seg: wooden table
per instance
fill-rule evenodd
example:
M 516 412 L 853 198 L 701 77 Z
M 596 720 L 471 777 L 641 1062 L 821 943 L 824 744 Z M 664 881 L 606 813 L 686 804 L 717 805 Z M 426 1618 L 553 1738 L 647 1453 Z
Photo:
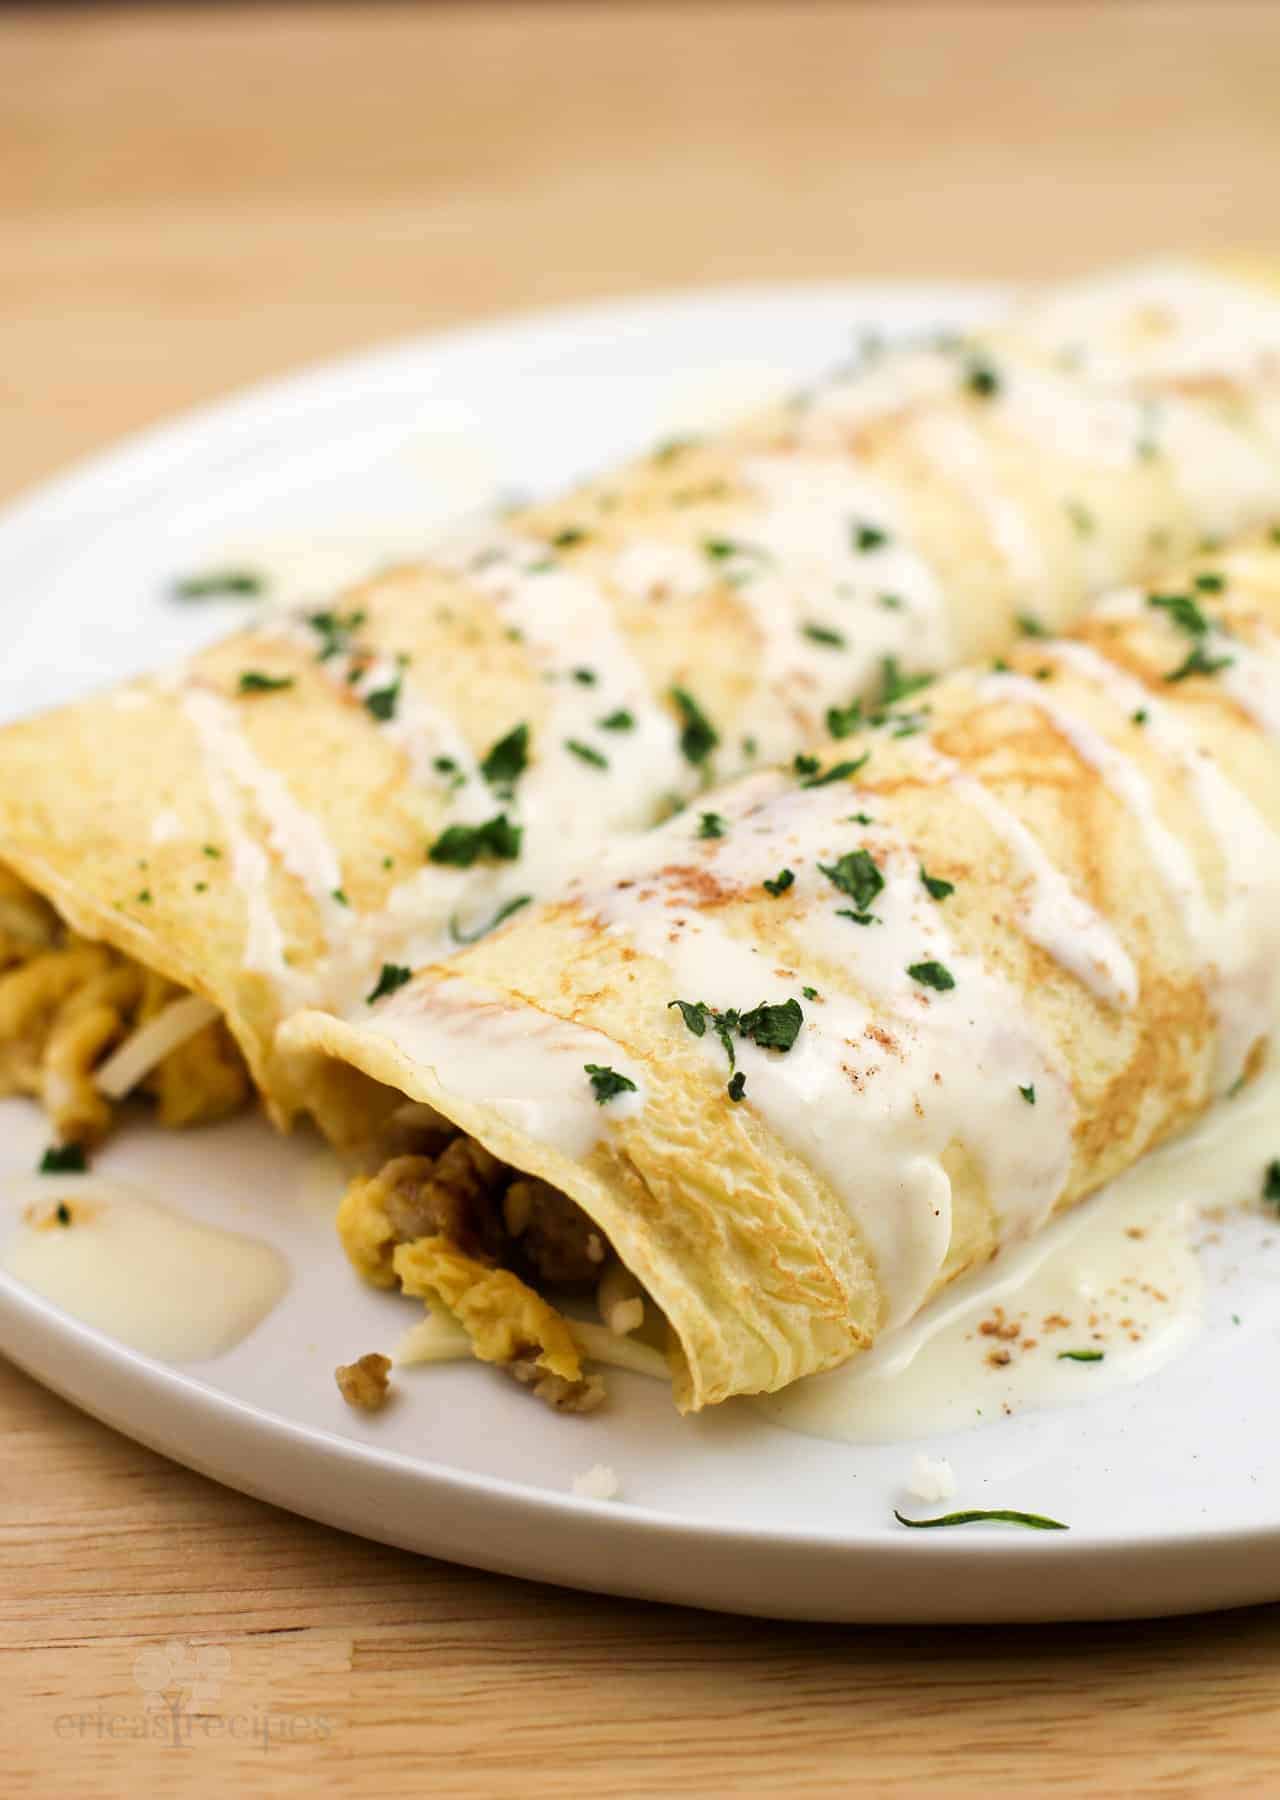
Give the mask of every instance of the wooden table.
M 1258 5 L 781 5 L 517 5 L 0 13 L 0 492 L 11 492 L 114 436 L 248 380 L 397 333 L 559 299 L 736 278 L 920 274 L 1045 276 L 1163 247 L 1275 248 L 1280 12 Z M 174 1467 L 70 1410 L 8 1367 L 0 1369 L 5 1455 L 0 1484 L 0 1788 L 6 1795 L 105 1796 L 191 1793 L 637 1795 L 809 1792 L 1256 1794 L 1280 1785 L 1276 1609 L 1178 1623 L 1027 1630 L 843 1630 L 746 1622 L 572 1595 L 421 1561 L 290 1518 Z M 217 1691 L 175 1749 L 143 1708 L 138 1653 L 173 1638 L 226 1651 Z

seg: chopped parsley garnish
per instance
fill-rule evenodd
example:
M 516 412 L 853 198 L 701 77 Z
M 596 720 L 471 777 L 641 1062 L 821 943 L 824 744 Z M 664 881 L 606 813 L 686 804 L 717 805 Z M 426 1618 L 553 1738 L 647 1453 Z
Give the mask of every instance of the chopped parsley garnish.
M 898 611 L 903 610 L 905 604 L 901 596 L 890 592 L 882 592 L 877 595 L 877 602 L 882 608 L 892 611 Z
M 1226 577 L 1218 572 L 1202 572 L 1194 577 L 1194 584 L 1197 590 L 1206 593 L 1219 593 L 1225 590 L 1226 584 Z
M 586 1064 L 584 1069 L 589 1078 L 596 1102 L 602 1105 L 624 1093 L 638 1091 L 637 1084 L 629 1078 L 604 1065 Z
M 323 610 L 308 615 L 306 622 L 321 639 L 317 660 L 323 662 L 348 651 L 353 634 L 365 623 L 367 615 L 364 611 L 358 610 L 343 614 L 330 610 Z
M 202 847 L 204 855 L 211 859 L 220 859 L 222 855 L 222 851 L 216 846 L 211 844 L 207 844 Z
M 532 896 L 527 894 L 514 897 L 499 907 L 492 917 L 472 932 L 465 932 L 459 928 L 456 915 L 451 916 L 449 923 L 450 938 L 456 943 L 463 945 L 475 943 L 492 932 L 508 918 L 531 902 Z
M 801 776 L 810 776 L 817 773 L 821 766 L 819 759 L 811 754 L 803 753 L 796 753 L 792 764 L 793 772 Z
M 1264 1200 L 1280 1209 L 1280 1160 L 1273 1160 L 1268 1165 L 1264 1176 L 1262 1194 Z
M 941 878 L 930 876 L 921 864 L 919 870 L 921 881 L 926 890 L 933 899 L 940 902 L 955 892 L 954 884 Z
M 732 1102 L 739 1103 L 744 1097 L 746 1081 L 745 1073 L 739 1069 L 732 1075 L 727 1087 L 728 1096 Z
M 847 640 L 841 632 L 815 623 L 804 623 L 801 628 L 803 635 L 811 641 L 821 646 L 842 649 L 847 648 Z
M 335 888 L 331 893 L 331 897 L 335 903 L 339 904 L 344 907 L 350 908 L 350 902 L 348 897 L 342 888 Z
M 772 560 L 771 553 L 763 547 L 732 539 L 713 539 L 704 539 L 702 547 L 705 554 L 713 561 L 725 561 L 737 558 L 752 558 L 760 562 L 768 562 Z
M 995 367 L 987 358 L 974 354 L 967 359 L 962 382 L 969 392 L 980 398 L 991 398 L 1000 390 L 1001 380 Z
M 562 529 L 551 538 L 551 546 L 556 549 L 564 549 L 571 548 L 587 540 L 589 534 L 584 528 L 569 526 Z
M 904 698 L 932 684 L 935 678 L 933 674 L 926 673 L 907 675 L 900 670 L 896 658 L 888 655 L 881 662 L 882 688 L 879 703 L 881 707 L 889 707 Z
M 1035 615 L 1025 612 L 1021 612 L 1016 615 L 1016 623 L 1021 634 L 1026 637 L 1036 639 L 1044 639 L 1049 635 L 1044 625 Z
M 394 718 L 398 705 L 402 686 L 403 674 L 399 673 L 393 682 L 371 692 L 364 697 L 363 704 L 371 716 L 378 722 L 387 722 Z
M 979 1522 L 1004 1522 L 1039 1530 L 1068 1530 L 1068 1526 L 1047 1516 L 1007 1509 L 986 1509 L 961 1511 L 925 1519 L 909 1519 L 895 1509 L 894 1516 L 900 1524 L 913 1528 L 929 1528 L 943 1526 L 957 1526 Z
M 196 600 L 210 598 L 256 596 L 264 590 L 267 582 L 261 574 L 242 568 L 228 568 L 221 570 L 213 570 L 179 579 L 173 586 L 174 597 L 181 600 Z
M 715 812 L 708 811 L 701 813 L 697 835 L 699 839 L 717 839 L 726 836 L 727 823 L 723 816 Z
M 794 764 L 797 773 L 802 773 L 800 766 L 801 762 L 814 765 L 801 784 L 804 788 L 818 788 L 843 780 L 857 773 L 869 760 L 871 752 L 867 751 L 859 757 L 837 762 L 824 771 L 818 772 L 820 766 L 816 759 L 797 757 Z
M 1069 519 L 1078 534 L 1083 538 L 1092 535 L 1096 526 L 1094 515 L 1084 504 L 1075 499 L 1068 499 L 1064 505 Z
M 583 666 L 573 668 L 572 675 L 574 681 L 583 686 L 595 686 L 598 679 L 596 672 L 589 667 Z
M 1138 708 L 1131 716 L 1131 722 L 1138 726 L 1144 726 L 1148 721 L 1149 715 L 1146 708 Z
M 1031 1105 L 1035 1105 L 1036 1101 L 1036 1092 L 1034 1083 L 1023 1086 L 1019 1085 L 1018 1090 L 1025 1102 Z
M 1194 637 L 1203 637 L 1209 629 L 1209 621 L 1191 596 L 1178 593 L 1152 593 L 1147 596 L 1147 605 L 1165 611 L 1171 622 L 1179 629 Z
M 784 1053 L 792 1048 L 803 1022 L 803 1011 L 795 999 L 776 1004 L 762 1003 L 744 1013 L 735 1007 L 720 1011 L 704 1002 L 670 1001 L 668 1006 L 679 1010 L 687 1029 L 696 1037 L 703 1038 L 709 1023 L 726 1053 L 731 1071 L 737 1069 L 732 1033 L 755 1042 L 761 1049 L 775 1049 Z
M 478 826 L 456 824 L 447 828 L 428 849 L 428 859 L 433 863 L 469 869 L 480 859 L 515 860 L 519 856 L 523 828 L 510 822 L 503 812 Z
M 152 904 L 153 900 L 152 894 L 149 888 L 144 888 L 137 894 L 136 899 L 138 903 L 148 905 Z
M 597 769 L 604 770 L 609 768 L 608 758 L 595 748 L 576 739 L 565 739 L 564 744 L 565 748 L 581 761 Z
M 1182 664 L 1165 675 L 1164 680 L 1168 683 L 1175 683 L 1193 675 L 1210 676 L 1231 665 L 1234 659 L 1230 655 L 1214 657 L 1207 654 L 1201 642 L 1196 642 Z
M 410 980 L 412 972 L 409 967 L 390 963 L 383 963 L 375 988 L 366 996 L 366 1003 L 371 1005 L 379 999 L 394 992 Z
M 274 676 L 264 672 L 255 670 L 247 670 L 240 673 L 238 683 L 238 692 L 243 695 L 248 694 L 280 691 L 292 688 L 295 684 L 295 678 L 291 676 Z
M 53 1145 L 46 1149 L 39 1164 L 39 1173 L 44 1174 L 86 1173 L 87 1165 L 84 1148 L 75 1142 L 61 1145 Z
M 528 763 L 529 728 L 527 723 L 521 722 L 494 744 L 480 763 L 480 770 L 486 781 L 493 785 L 509 789 L 524 771 Z M 443 759 L 451 763 L 453 759 Z
M 802 987 L 802 993 L 805 998 L 812 1001 L 819 999 L 819 994 L 817 989 L 807 985 Z
M 885 886 L 884 877 L 869 851 L 865 848 L 845 853 L 832 865 L 818 864 L 819 869 L 839 891 L 852 899 L 859 913 L 867 913 L 872 903 Z
M 622 732 L 634 730 L 635 720 L 633 714 L 625 709 L 618 709 L 598 721 L 600 728 L 613 732 Z
M 1057 1360 L 1070 1360 L 1074 1362 L 1091 1363 L 1103 1361 L 1105 1352 L 1095 1349 L 1074 1349 L 1057 1352 Z
M 784 867 L 775 878 L 764 880 L 762 886 L 773 897 L 779 897 L 794 885 L 795 878 L 792 870 Z
M 61 1227 L 69 1227 L 72 1223 L 72 1213 L 65 1201 L 59 1201 L 55 1210 L 55 1220 Z
M 828 732 L 833 738 L 842 739 L 856 731 L 863 724 L 863 711 L 861 699 L 855 699 L 846 708 L 832 707 L 826 711 L 826 725 Z
M 907 966 L 906 972 L 916 982 L 940 992 L 952 989 L 956 986 L 954 977 L 945 966 L 933 959 Z
M 851 528 L 851 540 L 854 549 L 862 554 L 877 550 L 885 546 L 889 541 L 889 533 L 882 528 L 866 522 L 855 522 Z
M 836 916 L 850 919 L 861 926 L 865 926 L 883 922 L 877 916 L 867 911 L 844 908 L 839 908 Z
M 719 743 L 719 735 L 692 694 L 682 687 L 673 687 L 669 694 L 681 717 L 680 748 L 686 760 L 696 766 L 704 763 Z
M 797 1000 L 790 999 L 778 1004 L 761 1004 L 734 1020 L 740 1035 L 754 1041 L 759 1047 L 787 1052 L 792 1047 L 803 1023 L 803 1012 Z

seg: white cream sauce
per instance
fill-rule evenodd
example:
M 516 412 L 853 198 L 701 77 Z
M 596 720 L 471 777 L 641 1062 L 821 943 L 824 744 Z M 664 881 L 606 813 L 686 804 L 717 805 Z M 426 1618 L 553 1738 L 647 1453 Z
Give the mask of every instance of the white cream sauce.
M 1215 376 L 1245 386 L 1280 377 L 1280 301 L 1262 285 L 1221 275 L 1209 268 L 1187 263 L 1160 262 L 1070 284 L 1039 299 L 1024 311 L 1017 323 L 1020 332 L 1049 354 L 1078 357 L 1085 373 L 1093 380 L 1112 383 L 1173 384 Z
M 1077 1405 L 1152 1374 L 1185 1349 L 1200 1329 L 1202 1277 L 1192 1245 L 1192 1226 L 1198 1211 L 1236 1205 L 1257 1196 L 1261 1172 L 1275 1152 L 1280 1098 L 1279 1067 L 1235 1099 L 1218 1104 L 1193 1131 L 1155 1152 L 1026 1244 L 950 1286 L 911 1322 L 838 1370 L 804 1379 L 781 1393 L 749 1402 L 775 1423 L 811 1435 L 856 1442 L 898 1441 L 987 1424 L 1013 1412 Z M 1067 1351 L 1101 1352 L 1101 1361 L 1073 1361 Z
M 1138 976 L 1133 961 L 1108 922 L 1077 893 L 1031 831 L 986 786 L 930 747 L 921 747 L 917 759 L 962 802 L 977 811 L 1010 852 L 1025 890 L 1020 897 L 1020 918 L 1026 935 L 1110 1008 L 1130 1008 L 1137 1002 Z
M 1027 1020 L 1021 996 L 951 944 L 941 909 L 921 884 L 917 857 L 884 826 L 858 826 L 849 815 L 884 801 L 841 784 L 806 791 L 763 774 L 717 796 L 729 828 L 722 839 L 695 840 L 690 822 L 675 820 L 643 845 L 615 852 L 610 882 L 579 886 L 575 896 L 590 916 L 671 971 L 672 996 L 724 1011 L 797 1000 L 805 1019 L 793 1048 L 784 1053 L 735 1038 L 736 1063 L 746 1077 L 744 1106 L 759 1113 L 777 1137 L 823 1176 L 854 1220 L 876 1263 L 891 1323 L 911 1315 L 941 1270 L 950 1241 L 950 1181 L 941 1159 L 955 1141 L 967 1145 L 984 1173 L 1003 1239 L 1025 1235 L 1039 1226 L 1061 1191 L 1070 1159 L 1073 1106 L 1065 1080 Z M 779 929 L 766 949 L 731 931 L 699 903 L 690 867 L 734 889 L 758 890 L 785 865 L 796 882 L 779 901 Z M 874 923 L 862 925 L 840 914 L 852 904 L 817 867 L 859 847 L 870 850 L 886 883 L 873 902 Z M 955 977 L 953 991 L 935 992 L 906 973 L 910 965 L 938 961 Z M 699 1043 L 729 1081 L 728 1058 L 710 1028 Z M 833 963 L 860 998 L 830 990 L 819 970 Z M 669 1030 L 687 1029 L 673 1010 Z M 804 986 L 817 987 L 820 1000 L 804 997 Z M 1035 1087 L 1034 1106 L 1018 1090 Z
M 428 976 L 415 980 L 369 1010 L 364 1030 L 387 1040 L 417 1066 L 430 1070 L 448 1096 L 480 1104 L 525 1136 L 580 1161 L 610 1126 L 640 1111 L 646 1099 L 644 1071 L 616 1042 L 599 1032 L 507 1000 L 464 978 Z M 610 1069 L 634 1083 L 635 1089 L 598 1102 L 586 1068 L 588 1064 Z
M 257 1239 L 203 1224 L 149 1198 L 93 1177 L 56 1182 L 44 1178 L 0 1260 L 2 1269 L 73 1316 L 144 1353 L 170 1362 L 200 1361 L 220 1355 L 248 1336 L 282 1297 L 290 1281 L 287 1261 L 275 1248 Z M 60 1203 L 69 1222 L 58 1222 Z
M 1023 600 L 1039 600 L 1048 587 L 1048 568 L 1044 549 L 1025 512 L 1000 481 L 987 444 L 978 428 L 961 412 L 950 414 L 938 412 L 922 416 L 915 424 L 913 437 L 938 472 L 962 491 L 983 520 L 994 547 Z
M 866 693 L 874 684 L 885 656 L 933 669 L 953 655 L 947 611 L 936 575 L 905 534 L 901 509 L 886 490 L 849 460 L 798 455 L 747 458 L 740 475 L 760 503 L 726 534 L 736 553 L 719 564 L 719 578 L 727 579 L 750 614 L 760 640 L 761 679 L 769 697 L 753 711 L 752 726 L 765 761 L 790 755 L 801 733 L 819 734 L 826 709 Z

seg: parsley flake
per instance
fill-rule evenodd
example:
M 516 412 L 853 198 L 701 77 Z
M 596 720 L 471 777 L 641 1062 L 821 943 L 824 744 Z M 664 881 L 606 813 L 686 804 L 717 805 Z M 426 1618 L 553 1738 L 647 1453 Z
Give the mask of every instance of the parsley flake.
M 274 676 L 258 670 L 247 670 L 240 673 L 238 681 L 238 692 L 243 695 L 281 691 L 292 688 L 295 684 L 295 678 L 291 676 Z
M 1036 1092 L 1034 1083 L 1023 1086 L 1019 1085 L 1018 1090 L 1025 1102 L 1030 1105 L 1036 1105 Z
M 847 649 L 847 640 L 841 632 L 816 623 L 804 623 L 801 628 L 803 635 L 809 640 L 821 646 L 839 649 Z
M 906 972 L 914 980 L 920 984 L 941 992 L 953 989 L 956 985 L 954 977 L 945 966 L 935 960 L 927 960 L 907 966 Z
M 600 728 L 613 732 L 622 732 L 634 730 L 635 720 L 633 714 L 625 709 L 618 709 L 598 721 Z
M 930 876 L 921 864 L 919 870 L 921 881 L 926 890 L 933 899 L 940 902 L 955 892 L 954 884 L 944 879 Z
M 682 687 L 672 687 L 670 697 L 679 712 L 681 721 L 680 748 L 686 760 L 696 766 L 703 764 L 720 742 L 719 735 L 692 694 Z
M 609 767 L 608 758 L 595 748 L 576 739 L 564 739 L 564 746 L 569 752 L 583 762 L 596 769 L 605 770 Z
M 520 855 L 522 827 L 511 823 L 503 812 L 476 827 L 459 824 L 448 827 L 428 849 L 428 860 L 437 864 L 470 869 L 479 859 L 514 860 Z
M 638 1092 L 637 1083 L 606 1065 L 585 1064 L 584 1069 L 588 1076 L 596 1102 L 603 1105 L 625 1092 Z
M 491 918 L 471 932 L 465 932 L 459 927 L 456 914 L 451 916 L 449 922 L 450 937 L 456 943 L 463 945 L 475 943 L 492 932 L 508 918 L 531 902 L 532 896 L 527 894 L 514 897 L 499 907 Z
M 1103 1361 L 1105 1352 L 1095 1349 L 1074 1349 L 1057 1352 L 1057 1360 L 1068 1360 L 1081 1363 L 1093 1363 Z
M 846 708 L 830 707 L 826 713 L 826 725 L 828 733 L 835 739 L 843 739 L 857 730 L 863 724 L 863 711 L 861 699 L 854 699 Z
M 708 811 L 701 814 L 697 835 L 699 839 L 717 839 L 722 838 L 726 835 L 727 823 L 723 816 L 715 812 Z
M 889 533 L 882 528 L 866 522 L 855 522 L 851 528 L 851 540 L 854 549 L 861 553 L 871 552 L 886 546 L 889 541 Z
M 779 897 L 793 885 L 795 880 L 793 870 L 784 867 L 775 878 L 764 880 L 762 886 L 773 897 Z
M 740 1102 L 744 1097 L 746 1080 L 745 1073 L 740 1070 L 733 1074 L 727 1086 L 728 1098 L 735 1103 Z
M 509 790 L 528 765 L 529 725 L 523 721 L 494 744 L 480 763 L 480 770 L 486 782 Z M 437 759 L 451 763 L 450 769 L 443 772 L 455 772 L 452 759 Z
M 1177 628 L 1194 637 L 1203 637 L 1208 631 L 1210 622 L 1191 596 L 1179 593 L 1150 593 L 1147 597 L 1147 606 L 1163 610 Z
M 869 851 L 864 848 L 846 853 L 831 865 L 818 864 L 819 868 L 839 891 L 852 899 L 859 913 L 867 913 L 872 903 L 885 886 L 884 877 Z
M 262 574 L 243 568 L 215 570 L 181 578 L 173 584 L 173 598 L 180 600 L 197 600 L 226 597 L 249 597 L 259 595 L 267 584 Z
M 410 980 L 412 972 L 409 967 L 390 963 L 383 963 L 376 985 L 366 997 L 366 1003 L 371 1005 L 381 998 L 394 992 Z
M 1274 1160 L 1269 1163 L 1265 1172 L 1262 1191 L 1263 1199 L 1280 1210 L 1280 1160 Z
M 1214 657 L 1207 654 L 1201 642 L 1196 642 L 1182 664 L 1164 676 L 1165 683 L 1175 683 L 1194 675 L 1210 676 L 1231 665 L 1234 659 L 1230 655 Z
M 51 1146 L 45 1150 L 40 1162 L 38 1172 L 42 1174 L 86 1173 L 87 1165 L 84 1148 L 77 1142 Z

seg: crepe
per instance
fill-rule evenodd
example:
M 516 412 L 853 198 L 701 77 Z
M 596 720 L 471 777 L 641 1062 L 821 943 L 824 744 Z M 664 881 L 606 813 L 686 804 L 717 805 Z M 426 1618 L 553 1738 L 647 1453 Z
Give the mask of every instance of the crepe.
M 423 1102 L 459 1136 L 431 1124 L 419 1150 L 351 1188 L 341 1222 L 351 1260 L 371 1279 L 423 1294 L 463 1322 L 486 1360 L 515 1364 L 557 1404 L 591 1403 L 582 1372 L 517 1304 L 548 1289 L 547 1236 L 568 1244 L 577 1209 L 580 1277 L 617 1259 L 669 1323 L 673 1392 L 684 1410 L 769 1390 L 842 1362 L 912 1316 L 943 1285 L 1035 1231 L 1260 1073 L 1280 1015 L 1280 547 L 1264 542 L 1189 568 L 1175 583 L 1117 593 L 1066 639 L 1036 641 L 914 693 L 831 751 L 737 780 L 712 794 L 713 835 L 690 812 L 609 849 L 561 895 L 346 1019 L 310 1010 L 284 1027 L 282 1047 L 321 1066 L 336 1058 L 378 1085 L 384 1103 Z M 531 1209 L 540 1209 L 539 1242 L 525 1250 Z
M 613 833 L 653 824 L 716 780 L 853 729 L 861 700 L 889 702 L 915 678 L 1073 618 L 1108 582 L 1280 511 L 1280 303 L 1253 283 L 1176 269 L 1083 286 L 978 339 L 865 348 L 855 368 L 717 440 L 670 442 L 622 473 L 458 539 L 317 611 L 268 616 L 184 666 L 0 732 L 0 860 L 71 925 L 0 969 L 0 1085 L 42 1094 L 61 1136 L 85 1142 L 105 1131 L 130 1076 L 170 1088 L 170 1117 L 216 1116 L 247 1090 L 242 1061 L 278 1125 L 308 1110 L 339 1143 L 365 1133 L 364 1094 L 337 1069 L 300 1078 L 274 1047 L 279 1022 L 307 1005 L 346 1013 L 402 969 L 440 958 L 561 883 Z M 101 1062 L 117 1055 L 104 1096 Z

